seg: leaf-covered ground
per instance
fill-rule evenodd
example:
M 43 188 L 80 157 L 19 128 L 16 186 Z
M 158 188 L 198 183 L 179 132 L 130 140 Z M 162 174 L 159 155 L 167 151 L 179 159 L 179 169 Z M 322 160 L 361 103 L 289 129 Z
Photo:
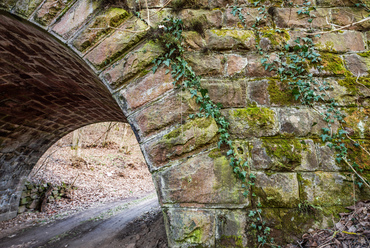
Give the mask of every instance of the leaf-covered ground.
M 34 211 L 19 214 L 16 218 L 0 223 L 0 238 L 15 230 L 69 216 L 79 211 L 105 203 L 132 197 L 138 197 L 154 191 L 154 185 L 150 174 L 135 137 L 129 125 L 122 123 L 100 123 L 80 129 L 80 147 L 76 159 L 76 151 L 71 149 L 73 133 L 68 134 L 51 147 L 38 162 L 29 176 L 29 181 L 39 183 L 48 182 L 53 185 L 72 184 L 76 189 L 70 191 L 67 198 L 62 198 L 46 205 L 46 211 L 41 213 Z M 108 128 L 108 136 L 106 137 Z

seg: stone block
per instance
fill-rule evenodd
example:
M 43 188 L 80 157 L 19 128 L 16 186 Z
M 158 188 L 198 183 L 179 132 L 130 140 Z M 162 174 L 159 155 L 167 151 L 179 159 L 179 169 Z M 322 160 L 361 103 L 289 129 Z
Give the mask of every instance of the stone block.
M 339 7 L 350 6 L 354 6 L 354 2 L 351 0 L 317 0 L 316 3 L 318 6 L 327 7 Z
M 247 58 L 239 55 L 228 55 L 227 58 L 227 68 L 226 70 L 227 76 L 231 76 L 236 75 L 241 73 L 243 74 L 245 73 L 245 69 L 248 63 L 248 62 Z
M 161 0 L 127 0 L 126 2 L 128 7 L 131 9 L 135 9 L 139 6 L 143 7 L 141 8 L 146 8 L 146 3 L 149 8 L 155 8 L 162 7 L 163 5 L 163 1 Z
M 230 124 L 229 130 L 231 135 L 238 138 L 256 137 L 267 136 L 275 136 L 278 132 L 278 126 L 277 115 L 275 111 L 271 109 L 262 107 L 250 107 L 252 108 L 240 109 L 234 109 L 228 110 L 223 111 L 225 116 L 229 120 Z
M 251 152 L 252 163 L 251 168 L 254 170 L 268 170 L 280 172 L 288 172 L 295 171 L 298 166 L 298 169 L 302 162 L 302 154 L 307 151 L 308 152 L 312 152 L 308 150 L 309 146 L 304 142 L 306 141 L 293 138 L 262 138 L 262 139 L 253 141 L 251 144 L 252 147 Z
M 339 171 L 345 169 L 344 167 L 343 169 L 343 164 L 340 164 L 336 163 L 335 158 L 336 150 L 332 149 L 325 145 L 327 144 L 322 144 L 318 143 L 317 145 L 316 143 L 316 148 L 318 160 L 318 166 L 317 170 L 322 171 Z
M 312 128 L 313 124 L 316 120 L 313 115 L 312 110 L 305 108 L 298 109 L 294 108 L 285 108 L 279 110 L 280 122 L 280 134 L 293 134 L 300 137 L 305 136 L 310 133 Z
M 241 12 L 245 19 L 243 23 L 239 18 L 237 13 L 235 17 L 232 13 L 232 8 L 227 8 L 225 12 L 225 27 L 228 28 L 243 28 L 245 27 L 250 28 L 254 25 L 258 26 L 259 27 L 266 26 L 270 27 L 274 25 L 272 25 L 272 20 L 270 15 L 264 15 L 259 12 L 261 11 L 256 8 L 242 8 Z M 256 22 L 256 18 L 259 18 L 260 20 L 257 24 Z
M 47 26 L 52 23 L 53 20 L 64 10 L 70 5 L 75 2 L 71 0 L 63 1 L 46 0 L 42 5 L 37 11 L 33 18 L 38 23 L 43 26 Z
M 223 61 L 224 56 L 222 55 L 214 55 L 216 54 L 209 55 L 198 53 L 186 53 L 185 55 L 185 59 L 193 69 L 196 74 L 199 75 L 207 75 L 205 76 L 214 75 L 218 75 L 223 74 L 224 70 L 224 66 Z
M 302 200 L 306 201 L 311 204 L 318 206 L 328 206 L 349 205 L 353 204 L 353 186 L 351 181 L 351 177 L 342 173 L 336 172 L 317 172 L 313 173 L 309 172 L 303 172 L 299 174 L 299 181 L 302 199 Z
M 236 2 L 233 0 L 211 0 L 213 1 L 209 1 L 209 7 L 210 9 L 226 7 L 233 5 Z
M 95 44 L 102 38 L 110 33 L 127 19 L 130 15 L 126 10 L 118 8 L 110 8 L 101 14 L 94 18 L 92 22 L 73 40 L 73 46 L 81 52 L 83 52 L 88 49 Z
M 242 248 L 247 247 L 248 243 L 247 234 L 245 230 L 247 226 L 246 210 L 220 210 L 217 212 L 216 223 L 216 247 L 235 248 Z
M 269 103 L 269 97 L 268 90 L 269 84 L 267 80 L 263 80 L 259 81 L 251 81 L 247 83 L 247 101 L 250 102 L 254 102 L 258 104 L 259 105 L 268 105 Z
M 170 95 L 156 102 L 152 105 L 142 110 L 133 116 L 134 121 L 136 122 L 139 129 L 143 136 L 147 136 L 150 134 L 160 130 L 169 125 L 176 123 L 180 123 L 182 119 L 184 122 L 189 114 L 199 110 L 199 108 L 194 99 L 191 98 L 190 93 L 179 91 L 175 91 Z
M 255 200 L 259 199 L 263 207 L 274 207 L 295 208 L 300 201 L 298 180 L 296 173 L 276 173 L 268 175 L 263 172 L 255 172 L 256 178 L 255 187 L 251 190 L 257 195 L 251 200 Z
M 177 203 L 175 204 L 190 203 L 194 206 L 200 206 L 216 204 L 218 206 L 222 206 L 230 208 L 249 205 L 249 199 L 243 195 L 242 181 L 236 178 L 226 157 L 216 149 L 210 152 L 202 153 L 190 158 L 184 160 L 179 164 L 157 172 L 154 175 L 154 181 L 161 190 L 160 197 L 160 201 L 164 204 Z
M 164 210 L 164 215 L 167 234 L 170 247 L 177 248 L 186 248 L 195 247 L 198 245 L 205 247 L 214 247 L 215 241 L 215 210 L 194 209 L 169 208 Z
M 274 20 L 278 28 L 303 28 L 305 29 L 309 27 L 321 29 L 326 28 L 331 28 L 330 24 L 327 23 L 326 19 L 329 15 L 329 9 L 323 8 L 319 8 L 310 12 L 311 14 L 317 17 L 313 18 L 306 15 L 296 13 L 301 9 L 297 8 L 274 8 Z M 312 22 L 310 23 L 307 21 L 312 18 Z
M 124 100 L 126 103 L 126 108 L 132 110 L 142 106 L 147 103 L 157 98 L 161 95 L 170 90 L 174 87 L 172 83 L 174 81 L 170 73 L 166 74 L 167 68 L 160 68 L 154 73 L 151 71 L 143 77 L 138 79 L 130 84 L 122 90 L 121 89 L 120 95 L 123 96 Z
M 255 37 L 253 32 L 249 30 L 238 30 L 216 29 L 211 30 L 207 30 L 205 34 L 205 38 L 206 42 L 208 48 L 214 50 L 237 50 L 241 49 L 246 50 L 255 50 Z
M 340 26 L 344 26 L 360 21 L 365 18 L 368 17 L 368 12 L 363 8 L 355 8 L 351 7 L 353 8 L 335 8 L 331 9 L 332 23 Z M 370 25 L 369 21 L 367 21 L 349 27 L 346 29 L 353 30 L 357 30 L 361 31 L 370 29 Z M 353 2 L 351 5 L 353 6 Z M 347 0 L 350 1 L 352 0 Z
M 353 137 L 366 138 L 370 137 L 370 122 L 369 118 L 370 114 L 370 109 L 366 108 L 361 108 L 363 109 L 348 109 L 347 112 L 348 110 L 347 116 L 343 119 L 346 121 L 344 125 L 345 127 L 350 129 L 351 131 L 351 136 Z
M 164 164 L 169 162 L 173 159 L 177 159 L 181 156 L 192 151 L 197 149 L 209 143 L 217 141 L 218 127 L 216 123 L 213 118 L 198 118 L 200 119 L 190 120 L 185 124 L 178 128 L 165 135 L 161 138 L 159 140 L 155 140 L 144 145 L 149 155 L 148 155 L 154 166 L 158 168 Z
M 29 17 L 36 9 L 42 2 L 42 0 L 30 0 L 32 1 L 20 0 L 22 1 L 17 1 L 15 7 L 15 13 L 17 13 L 17 14 L 25 17 Z
M 64 39 L 69 39 L 83 24 L 87 22 L 100 6 L 100 2 L 96 1 L 85 0 L 81 0 L 75 3 L 72 8 L 67 11 L 56 23 L 52 29 L 52 31 L 58 34 Z
M 221 103 L 223 107 L 241 107 L 245 105 L 245 99 L 243 99 L 243 89 L 244 81 L 242 80 L 238 81 L 238 80 L 233 81 L 225 79 L 224 80 L 212 79 L 206 79 L 201 81 L 202 88 L 208 89 L 208 93 L 210 97 L 214 102 Z
M 162 48 L 157 44 L 150 42 L 145 44 L 136 50 L 132 51 L 123 58 L 107 68 L 102 74 L 104 79 L 109 83 L 112 88 L 118 88 L 128 83 L 128 80 L 136 76 L 143 76 L 149 72 L 149 67 L 152 63 L 152 61 L 163 53 Z
M 370 58 L 366 57 L 363 57 L 356 54 L 351 54 L 344 57 L 345 58 L 345 62 L 348 69 L 355 77 L 360 77 L 367 76 L 369 75 L 368 71 L 370 70 Z
M 212 10 L 201 10 L 203 9 L 195 10 L 189 9 L 185 9 L 180 11 L 178 15 L 180 19 L 184 20 L 183 21 L 184 27 L 188 29 L 192 29 L 196 26 L 201 26 L 203 30 L 214 28 L 221 28 L 222 26 L 223 20 L 223 16 L 222 11 L 218 9 Z
M 268 79 L 268 84 L 267 89 L 269 101 L 271 106 L 288 106 L 295 105 L 299 104 L 299 101 L 294 99 L 293 93 L 292 90 L 289 85 L 288 82 L 280 82 L 279 80 L 271 79 L 269 81 Z
M 131 48 L 137 45 L 141 39 L 145 36 L 145 30 L 147 26 L 144 22 L 139 19 L 133 17 L 125 21 L 123 25 L 110 36 L 98 45 L 91 50 L 85 57 L 88 60 L 97 68 L 100 69 L 105 66 L 109 64 L 119 57 L 125 53 Z M 153 51 L 148 50 L 149 54 Z
M 272 77 L 276 75 L 276 72 L 274 71 L 267 70 L 266 71 L 265 66 L 262 65 L 261 60 L 264 57 L 262 56 L 257 55 L 253 54 L 251 54 L 247 56 L 248 63 L 247 66 L 246 76 L 251 77 Z M 274 54 L 270 54 L 269 61 L 268 59 L 267 63 L 273 63 L 273 60 L 276 59 L 276 55 Z
M 330 52 L 346 52 L 363 51 L 366 49 L 364 39 L 361 32 L 353 31 L 345 31 L 342 33 L 327 33 L 323 34 L 318 38 L 315 39 L 316 47 L 317 45 L 318 50 Z
M 320 155 L 321 155 L 317 149 L 316 144 L 311 140 L 305 139 L 307 140 L 302 140 L 302 143 L 306 146 L 304 147 L 306 148 L 301 151 L 301 162 L 299 166 L 294 169 L 297 171 L 314 171 L 323 169 L 319 167 L 320 160 Z

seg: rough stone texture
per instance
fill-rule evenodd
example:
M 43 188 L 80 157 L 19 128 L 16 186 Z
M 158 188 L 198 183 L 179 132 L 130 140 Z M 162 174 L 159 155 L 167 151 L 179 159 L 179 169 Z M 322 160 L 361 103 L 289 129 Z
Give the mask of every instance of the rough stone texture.
M 147 67 L 152 64 L 152 60 L 163 53 L 162 49 L 156 43 L 149 42 L 135 50 L 129 53 L 122 59 L 118 61 L 111 66 L 106 69 L 103 74 L 104 79 L 110 84 L 112 88 L 117 88 L 124 85 L 128 83 L 128 80 L 135 76 L 139 75 L 143 76 L 149 72 Z
M 98 45 L 90 52 L 86 55 L 86 59 L 90 61 L 96 68 L 101 68 L 105 66 L 126 52 L 140 41 L 145 34 L 146 24 L 140 20 L 134 18 L 130 18 L 121 26 L 113 34 Z M 134 31 L 136 32 L 129 32 Z
M 299 182 L 301 186 L 301 194 L 305 200 L 311 204 L 316 205 L 324 206 L 343 205 L 352 205 L 353 199 L 344 196 L 353 194 L 353 187 L 351 181 L 351 176 L 342 173 L 332 172 L 326 172 L 306 173 L 300 173 L 299 179 L 300 178 Z
M 225 114 L 228 119 L 230 123 L 230 133 L 234 136 L 238 138 L 256 137 L 267 136 L 272 136 L 278 134 L 278 129 L 277 114 L 272 109 L 264 108 L 251 107 L 246 109 L 235 109 L 225 112 Z
M 52 31 L 60 35 L 63 39 L 67 39 L 71 37 L 71 35 L 75 33 L 95 12 L 99 6 L 99 2 L 97 1 L 85 0 L 81 0 L 76 4 L 60 19 L 56 23 L 52 29 Z
M 193 69 L 197 75 L 203 75 L 207 76 L 212 75 L 218 75 L 223 74 L 224 68 L 223 61 L 223 57 L 225 56 L 219 55 L 209 55 L 197 53 L 186 53 L 185 57 L 189 64 Z
M 308 23 L 308 19 L 313 18 L 302 14 L 300 15 L 296 12 L 300 9 L 296 8 L 274 8 L 274 19 L 277 27 L 282 28 L 306 28 L 309 26 L 313 28 L 330 28 L 330 25 L 326 21 L 326 17 L 329 16 L 329 10 L 325 8 L 319 8 L 316 10 L 310 12 L 317 17 L 313 19 L 311 24 Z
M 201 85 L 209 91 L 209 95 L 211 99 L 217 99 L 217 102 L 222 104 L 223 107 L 240 107 L 244 106 L 245 101 L 243 93 L 244 80 L 236 81 L 216 80 L 212 79 L 205 79 L 207 80 L 202 80 Z
M 179 94 L 179 92 L 175 91 L 170 95 L 160 100 L 155 104 L 143 109 L 133 117 L 144 137 L 149 134 L 162 129 L 174 123 L 178 123 L 182 120 L 185 121 L 188 115 L 198 110 L 198 106 L 196 105 L 195 100 L 191 99 L 190 94 L 186 93 Z
M 91 24 L 80 34 L 74 39 L 73 44 L 78 50 L 82 52 L 94 45 L 97 42 L 107 34 L 111 32 L 127 19 L 130 15 L 127 11 L 119 8 L 111 8 L 94 18 Z
M 215 204 L 219 204 L 230 207 L 249 206 L 249 199 L 243 196 L 243 189 L 240 181 L 236 179 L 225 157 L 218 150 L 214 150 L 209 153 L 207 152 L 185 160 L 180 164 L 160 172 L 156 173 L 154 177 L 158 188 L 161 188 L 160 202 L 165 203 L 193 203 L 200 207 Z
M 72 0 L 66 1 L 62 1 L 46 0 L 42 5 L 40 9 L 39 8 L 34 16 L 34 19 L 37 23 L 41 25 L 46 26 L 52 23 L 53 20 L 67 7 L 73 2 Z
M 215 237 L 215 210 L 186 209 L 176 208 L 170 208 L 164 210 L 164 216 L 166 225 L 167 235 L 171 237 L 169 241 L 169 247 L 179 248 L 196 247 L 196 245 L 203 245 L 209 247 L 214 247 Z
M 42 2 L 41 0 L 34 0 L 30 1 L 22 0 L 21 1 L 17 1 L 15 7 L 15 12 L 18 14 L 22 16 L 29 17 L 36 9 Z
M 120 93 L 123 97 L 126 104 L 126 108 L 132 110 L 137 108 L 155 99 L 173 88 L 172 82 L 174 81 L 170 73 L 166 73 L 167 69 L 162 68 L 155 72 L 157 73 L 150 72 L 145 76 L 136 80 L 121 91 Z
M 155 28 L 163 17 L 173 14 L 184 19 L 185 57 L 196 73 L 203 76 L 202 86 L 208 88 L 211 99 L 224 105 L 222 111 L 230 122 L 234 151 L 240 158 L 249 161 L 250 167 L 257 176 L 255 194 L 259 197 L 252 199 L 242 196 L 244 189 L 233 173 L 225 156 L 226 146 L 216 149 L 218 138 L 218 127 L 212 119 L 189 119 L 200 107 L 186 90 L 173 89 L 171 75 L 166 73 L 168 68 L 159 68 L 156 73 L 152 73 L 152 60 L 165 52 L 153 39 L 153 30 L 146 32 L 148 16 L 145 10 L 139 10 L 138 5 L 145 6 L 145 1 L 128 0 L 125 8 L 141 12 L 142 21 L 110 1 L 25 1 L 4 0 L 0 2 L 1 9 L 42 26 L 44 33 L 22 21 L 10 18 L 3 11 L 0 15 L 0 202 L 0 219 L 12 218 L 17 212 L 24 179 L 45 150 L 61 136 L 81 126 L 100 121 L 129 121 L 140 144 L 156 184 L 166 218 L 169 242 L 172 247 L 257 247 L 247 212 L 259 198 L 264 207 L 262 215 L 272 229 L 272 234 L 280 244 L 296 240 L 302 231 L 324 225 L 343 205 L 352 203 L 352 171 L 344 164 L 336 163 L 334 151 L 321 142 L 322 127 L 328 127 L 318 114 L 323 111 L 321 102 L 313 109 L 304 108 L 292 96 L 293 90 L 287 81 L 280 82 L 275 71 L 266 71 L 261 61 L 268 54 L 270 63 L 274 63 L 285 42 L 292 45 L 297 37 L 304 37 L 306 31 L 318 32 L 332 28 L 330 24 L 345 25 L 359 20 L 367 15 L 362 8 L 354 8 L 349 1 L 318 0 L 313 4 L 324 7 L 310 13 L 316 15 L 311 24 L 307 22 L 310 17 L 298 14 L 296 4 L 303 6 L 304 0 L 293 1 L 294 8 L 289 8 L 280 1 L 273 1 L 265 19 L 252 1 L 239 1 L 246 16 L 245 26 L 231 12 L 234 1 L 224 0 L 173 2 L 159 13 L 155 13 L 168 2 L 164 0 L 149 0 L 150 25 Z M 315 39 L 322 58 L 323 72 L 315 66 L 308 68 L 318 82 L 326 81 L 334 88 L 327 91 L 328 96 L 334 98 L 347 115 L 344 127 L 352 138 L 364 141 L 363 145 L 369 149 L 369 117 L 370 97 L 368 72 L 369 68 L 369 21 L 336 33 L 332 32 Z M 348 146 L 348 158 L 358 163 L 369 176 L 368 156 L 346 139 Z M 305 203 L 322 207 L 313 214 L 301 213 Z M 357 190 L 355 195 L 360 199 L 368 199 L 369 191 Z M 253 28 L 256 16 L 261 17 L 257 27 L 261 29 L 257 38 Z M 339 124 L 334 122 L 331 126 L 333 134 L 338 131 Z M 74 49 L 85 62 L 76 57 L 67 47 Z M 61 38 L 63 45 L 53 39 L 49 34 Z M 174 5 L 183 5 L 184 9 L 171 10 Z M 94 72 L 87 68 L 86 63 L 91 66 Z M 113 96 L 121 108 L 114 103 Z
M 182 156 L 182 155 L 197 149 L 215 140 L 217 134 L 218 128 L 217 124 L 213 119 L 209 118 L 200 118 L 202 119 L 190 120 L 185 124 L 178 128 L 165 135 L 158 141 L 156 140 L 146 145 L 145 146 L 148 151 L 151 160 L 155 167 L 159 167 L 165 163 Z
M 350 54 L 352 55 L 345 56 L 345 60 L 347 68 L 353 75 L 357 77 L 359 76 L 361 77 L 366 76 L 370 73 L 368 73 L 370 64 L 370 59 L 362 57 L 356 54 Z
M 300 199 L 299 194 L 299 188 L 298 181 L 296 173 L 276 173 L 269 176 L 262 172 L 256 172 L 256 187 L 253 191 L 261 201 L 262 206 L 267 207 L 284 207 L 291 208 L 295 206 L 299 203 Z
M 319 50 L 333 52 L 338 52 L 361 51 L 365 50 L 365 44 L 361 32 L 349 31 L 344 31 L 344 33 L 334 34 L 336 33 L 330 33 L 324 34 L 319 38 L 317 40 L 317 46 Z

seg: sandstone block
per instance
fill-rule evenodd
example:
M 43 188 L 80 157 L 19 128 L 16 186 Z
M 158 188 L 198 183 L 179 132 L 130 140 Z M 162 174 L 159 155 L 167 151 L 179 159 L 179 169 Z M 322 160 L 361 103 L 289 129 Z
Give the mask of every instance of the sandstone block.
M 193 69 L 196 74 L 199 75 L 218 75 L 223 74 L 224 68 L 224 66 L 222 62 L 223 60 L 223 56 L 221 55 L 208 55 L 197 53 L 189 53 L 185 54 L 185 59 Z
M 247 83 L 247 99 L 248 101 L 257 103 L 259 105 L 268 105 L 269 103 L 269 98 L 268 89 L 269 85 L 267 80 L 263 80 L 261 81 L 251 81 Z
M 247 234 L 245 230 L 247 226 L 246 210 L 221 210 L 217 212 L 216 223 L 216 247 L 229 247 L 238 248 L 247 247 L 248 243 Z
M 198 118 L 200 119 L 190 120 L 185 124 L 178 128 L 163 136 L 159 141 L 157 140 L 151 142 L 145 146 L 149 153 L 149 157 L 157 168 L 173 159 L 177 159 L 182 155 L 188 153 L 201 147 L 209 143 L 217 141 L 216 136 L 218 132 L 218 127 L 216 123 L 213 118 Z
M 276 72 L 274 71 L 266 70 L 261 61 L 261 59 L 264 57 L 253 54 L 247 56 L 247 60 L 248 60 L 246 76 L 251 77 L 271 77 L 276 75 Z M 267 63 L 272 63 L 273 60 L 276 59 L 276 55 L 275 54 L 271 54 L 269 60 L 268 59 Z
M 155 99 L 169 90 L 174 88 L 172 82 L 174 81 L 170 73 L 166 74 L 167 68 L 161 68 L 154 73 L 151 71 L 143 77 L 138 79 L 123 89 L 120 93 L 124 98 L 127 105 L 127 109 L 133 110 Z
M 183 20 L 184 26 L 184 27 L 189 28 L 193 28 L 196 26 L 201 26 L 203 30 L 209 29 L 212 28 L 221 28 L 222 26 L 223 19 L 223 15 L 221 10 L 204 10 L 200 9 L 200 10 L 185 9 L 179 12 L 179 18 Z
M 368 71 L 370 70 L 370 58 L 366 57 L 362 57 L 356 54 L 353 54 L 345 56 L 345 59 L 346 65 L 348 69 L 354 76 L 358 77 L 360 76 L 361 77 L 369 75 Z
M 249 198 L 243 196 L 242 182 L 236 178 L 228 161 L 225 156 L 216 149 L 208 153 L 198 154 L 197 156 L 186 159 L 180 164 L 171 167 L 162 171 L 155 173 L 154 179 L 157 185 L 161 190 L 161 200 L 164 204 L 171 203 L 191 203 L 200 206 L 204 204 L 216 204 L 231 207 L 237 204 L 249 206 Z
M 62 18 L 58 20 L 52 29 L 52 31 L 56 33 L 65 39 L 70 38 L 72 34 L 74 34 L 82 25 L 88 21 L 88 20 L 95 12 L 100 6 L 99 2 L 87 0 L 80 0 L 69 10 L 64 14 Z
M 144 22 L 140 20 L 135 17 L 131 17 L 119 28 L 123 30 L 116 30 L 113 34 L 91 50 L 85 57 L 88 60 L 97 68 L 99 69 L 109 64 L 127 51 L 138 43 L 142 38 L 145 34 L 145 30 L 147 26 Z M 129 32 L 131 31 L 135 31 L 137 33 Z
M 311 11 L 311 15 L 316 15 L 315 19 L 306 15 L 296 13 L 301 9 L 295 8 L 274 8 L 274 19 L 277 27 L 282 28 L 305 28 L 309 27 L 322 29 L 323 28 L 330 28 L 330 25 L 326 21 L 326 17 L 329 16 L 329 10 L 324 8 L 318 8 L 317 10 Z M 309 19 L 313 19 L 311 23 L 308 22 Z
M 245 19 L 243 23 L 239 18 L 237 13 L 235 17 L 232 13 L 232 8 L 227 8 L 225 14 L 225 27 L 230 28 L 241 28 L 245 27 L 250 28 L 255 25 L 260 27 L 263 26 L 267 26 L 271 27 L 272 25 L 271 15 L 265 15 L 261 14 L 259 10 L 256 8 L 242 8 L 242 10 L 241 11 Z M 260 20 L 257 24 L 256 19 L 257 18 L 261 19 Z
M 142 76 L 148 73 L 149 71 L 147 67 L 151 65 L 153 60 L 163 53 L 162 47 L 154 43 L 150 42 L 133 51 L 128 54 L 122 59 L 107 68 L 103 73 L 103 78 L 110 84 L 112 88 L 118 88 L 128 83 L 128 80 L 138 75 Z
M 214 247 L 215 217 L 215 210 L 193 209 L 189 209 L 169 208 L 164 211 L 165 221 L 168 239 L 170 247 L 178 248 L 182 248 L 193 247 L 200 243 L 203 246 L 210 247 Z
M 130 15 L 126 10 L 118 8 L 111 8 L 94 18 L 91 24 L 90 24 L 74 39 L 73 44 L 81 53 L 86 50 L 95 44 L 103 37 L 113 31 L 111 27 L 116 28 L 127 19 Z
M 40 9 L 38 9 L 34 17 L 34 20 L 38 23 L 43 26 L 47 26 L 67 7 L 74 2 L 71 0 L 66 1 L 62 1 L 46 0 L 42 5 Z
M 299 197 L 299 188 L 298 181 L 296 173 L 276 173 L 269 176 L 262 172 L 256 172 L 256 180 L 255 187 L 252 191 L 258 196 L 253 199 L 260 199 L 263 207 L 278 207 L 293 208 L 297 206 L 300 200 Z
M 293 134 L 297 136 L 305 136 L 310 133 L 312 127 L 315 120 L 314 119 L 312 115 L 312 111 L 306 108 L 302 109 L 290 108 L 284 108 L 286 109 L 281 109 L 279 110 L 280 122 L 280 132 L 283 134 Z
M 223 111 L 230 123 L 230 132 L 234 137 L 241 138 L 253 137 L 270 136 L 276 135 L 278 132 L 278 128 L 277 115 L 275 111 L 271 109 L 267 108 L 259 107 L 251 107 L 253 108 L 241 109 L 235 109 Z
M 188 115 L 193 112 L 198 111 L 199 108 L 195 102 L 195 100 L 191 98 L 189 93 L 175 91 L 175 92 L 152 105 L 142 110 L 133 117 L 138 126 L 139 129 L 143 136 L 146 136 L 174 123 L 178 123 L 182 120 L 185 121 Z
M 309 203 L 314 205 L 323 206 L 348 205 L 352 204 L 353 200 L 352 196 L 353 188 L 351 178 L 346 175 L 342 173 L 334 172 L 318 172 L 312 173 L 308 172 L 304 172 L 299 175 L 299 182 L 301 186 L 301 197 Z
M 29 1 L 21 0 L 22 1 L 17 1 L 17 2 L 15 6 L 15 12 L 20 15 L 22 16 L 29 17 L 33 12 L 42 2 L 42 0 L 33 0 Z
M 344 26 L 360 21 L 368 16 L 368 12 L 363 8 L 355 8 L 351 7 L 353 8 L 335 8 L 331 9 L 332 21 L 332 23 L 340 26 Z M 363 22 L 349 27 L 348 29 L 353 30 L 369 30 L 370 26 L 370 22 Z M 349 6 L 353 6 L 353 2 L 352 4 Z
M 353 6 L 354 4 L 354 2 L 350 0 L 317 0 L 316 4 L 319 6 L 332 7 L 336 7 Z
M 317 48 L 322 51 L 348 52 L 359 51 L 365 51 L 365 43 L 361 32 L 353 31 L 345 31 L 342 33 L 329 33 L 323 34 L 320 38 L 316 38 L 315 41 Z
M 232 76 L 236 74 L 243 73 L 248 63 L 248 59 L 239 55 L 228 55 L 227 58 L 227 76 Z
M 231 81 L 227 80 L 207 79 L 206 80 L 202 80 L 201 84 L 203 88 L 208 89 L 208 92 L 211 99 L 214 99 L 214 103 L 215 102 L 221 103 L 223 107 L 240 107 L 244 106 L 245 101 L 243 98 L 243 92 L 242 88 L 243 88 L 244 81 Z

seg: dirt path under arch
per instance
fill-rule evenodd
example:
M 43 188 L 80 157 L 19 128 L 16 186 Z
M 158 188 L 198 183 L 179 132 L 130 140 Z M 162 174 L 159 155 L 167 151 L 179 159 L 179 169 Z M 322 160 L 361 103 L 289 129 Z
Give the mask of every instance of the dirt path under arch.
M 20 230 L 5 237 L 0 238 L 0 247 L 51 247 L 55 248 L 62 247 L 121 247 L 134 248 L 138 247 L 155 248 L 167 248 L 167 242 L 164 228 L 163 219 L 157 198 L 154 194 L 152 194 L 140 199 L 130 199 L 108 204 L 79 213 L 68 218 L 44 225 L 32 227 Z

